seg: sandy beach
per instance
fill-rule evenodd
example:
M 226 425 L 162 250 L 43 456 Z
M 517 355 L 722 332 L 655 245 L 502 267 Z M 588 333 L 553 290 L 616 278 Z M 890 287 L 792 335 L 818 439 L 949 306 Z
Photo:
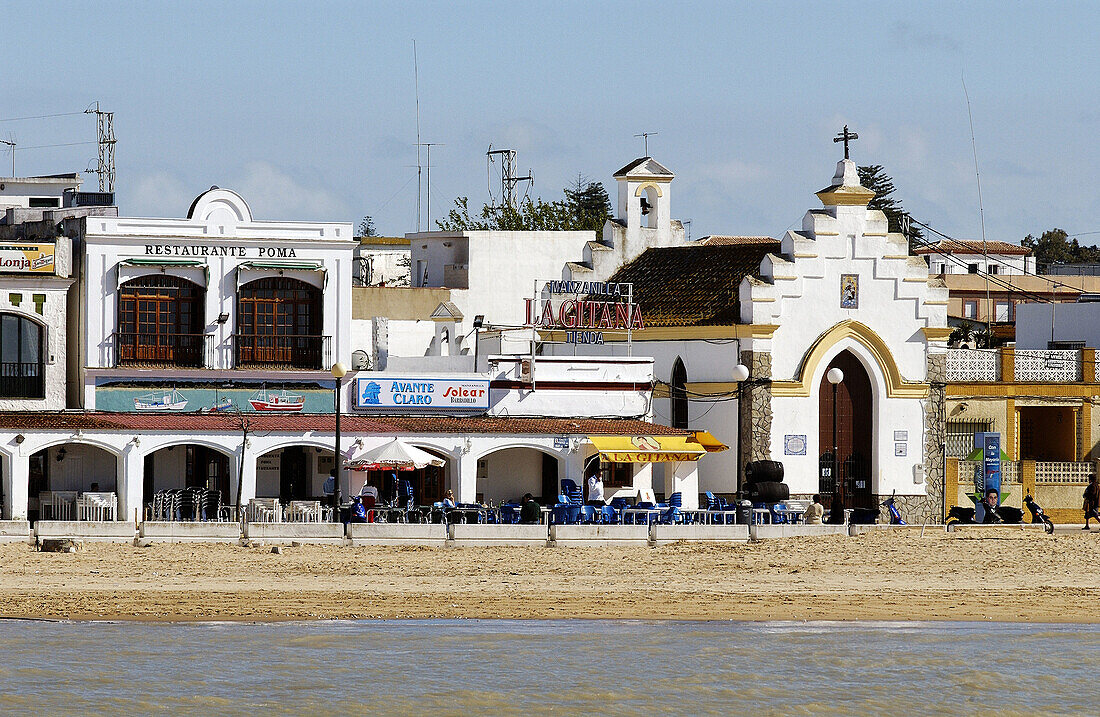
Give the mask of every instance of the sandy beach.
M 1100 534 L 1054 535 L 1006 529 L 973 533 L 879 534 L 780 539 L 731 547 L 674 545 L 657 548 L 359 548 L 316 546 L 288 547 L 273 555 L 269 547 L 182 544 L 141 546 L 87 543 L 78 554 L 39 553 L 25 543 L 0 545 L 0 618 L 184 620 L 266 620 L 348 618 L 471 618 L 804 619 L 971 620 L 1100 622 Z

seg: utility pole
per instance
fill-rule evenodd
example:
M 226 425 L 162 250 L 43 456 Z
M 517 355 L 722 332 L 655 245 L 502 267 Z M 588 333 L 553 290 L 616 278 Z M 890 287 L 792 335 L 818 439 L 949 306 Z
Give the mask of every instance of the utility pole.
M 99 192 L 115 192 L 115 156 L 114 151 L 116 140 L 113 130 L 113 112 L 101 111 L 97 100 L 93 106 L 85 110 L 85 114 L 95 114 L 97 119 L 98 164 Z
M 0 140 L 0 143 L 7 145 L 11 148 L 12 158 L 12 175 L 13 179 L 16 175 L 15 170 L 15 156 L 16 142 L 13 140 Z
M 491 167 L 495 156 L 499 156 L 501 161 L 500 188 L 502 206 L 509 206 L 514 209 L 516 208 L 516 187 L 521 181 L 533 182 L 533 176 L 530 169 L 526 177 L 517 177 L 515 167 L 517 151 L 512 149 L 504 149 L 494 150 L 490 144 L 487 153 L 487 170 L 491 175 Z M 489 192 L 491 205 L 495 206 L 495 201 L 492 195 L 492 187 L 490 178 Z

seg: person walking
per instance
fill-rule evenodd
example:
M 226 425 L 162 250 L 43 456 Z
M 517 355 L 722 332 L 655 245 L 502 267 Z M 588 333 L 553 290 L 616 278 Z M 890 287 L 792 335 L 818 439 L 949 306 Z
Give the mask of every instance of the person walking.
M 601 507 L 605 504 L 604 493 L 604 485 L 601 477 L 599 473 L 595 473 L 587 479 L 588 499 L 587 504 L 592 506 Z
M 1091 476 L 1088 484 L 1083 494 L 1083 509 L 1085 516 L 1085 523 L 1084 530 L 1090 530 L 1089 520 L 1095 517 L 1100 523 L 1100 484 L 1096 475 Z

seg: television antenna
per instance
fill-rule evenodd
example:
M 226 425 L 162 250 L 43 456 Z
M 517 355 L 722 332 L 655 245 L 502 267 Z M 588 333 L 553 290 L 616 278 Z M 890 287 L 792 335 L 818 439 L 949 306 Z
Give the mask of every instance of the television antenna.
M 490 144 L 486 153 L 487 159 L 487 181 L 491 207 L 496 207 L 496 200 L 493 195 L 492 182 L 492 166 L 498 156 L 501 162 L 500 173 L 500 190 L 501 206 L 509 206 L 513 209 L 517 208 L 516 197 L 516 186 L 521 182 L 529 182 L 527 189 L 533 184 L 533 174 L 529 168 L 527 176 L 517 177 L 515 167 L 517 155 L 517 151 L 513 149 L 502 149 L 494 150 Z
M 13 136 L 9 134 L 9 140 L 4 140 L 0 139 L 0 143 L 4 144 L 10 147 L 10 149 L 12 156 L 12 175 L 13 179 L 16 175 L 15 168 L 15 152 L 17 143 L 14 140 Z
M 644 156 L 649 158 L 648 145 L 648 136 L 656 136 L 660 133 L 656 132 L 642 132 L 633 136 L 643 138 L 644 146 Z
M 113 129 L 113 112 L 101 111 L 98 100 L 84 110 L 85 114 L 96 114 L 97 123 L 98 164 L 96 172 L 99 179 L 99 192 L 115 192 L 115 155 L 114 151 L 116 140 Z

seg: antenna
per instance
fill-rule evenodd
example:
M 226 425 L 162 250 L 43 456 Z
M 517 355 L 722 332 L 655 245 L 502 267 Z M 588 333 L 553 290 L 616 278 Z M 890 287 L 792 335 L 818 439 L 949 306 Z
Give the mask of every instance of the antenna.
M 984 218 L 984 210 L 981 190 L 977 151 L 970 103 L 965 83 L 965 75 L 961 77 L 968 111 L 968 117 L 970 126 L 979 204 L 979 209 L 982 239 L 983 254 L 985 262 L 987 305 L 987 349 L 992 337 L 991 325 L 994 308 L 991 303 L 988 273 L 989 269 L 988 254 Z
M 656 132 L 642 132 L 633 136 L 643 138 L 644 146 L 644 156 L 649 158 L 648 145 L 648 136 L 656 136 L 660 133 Z
M 516 209 L 516 195 L 515 190 L 518 183 L 526 181 L 533 183 L 533 175 L 531 171 L 524 177 L 517 177 L 515 167 L 517 151 L 512 149 L 505 149 L 493 150 L 491 143 L 486 153 L 487 157 L 487 172 L 491 175 L 491 167 L 495 156 L 499 156 L 501 160 L 500 188 L 501 198 L 501 207 L 506 205 Z M 496 207 L 496 202 L 493 196 L 490 182 L 490 205 Z
M 113 112 L 100 111 L 98 100 L 84 112 L 84 114 L 96 114 L 97 122 L 98 166 L 96 171 L 99 178 L 99 192 L 115 192 L 115 161 L 114 150 L 116 139 L 113 130 Z
M 426 162 L 425 166 L 426 172 L 426 187 L 425 206 L 427 215 L 426 220 L 428 230 L 431 231 L 431 225 L 430 214 L 431 210 L 430 197 L 430 171 L 431 167 L 430 156 L 431 146 L 446 146 L 440 143 L 425 142 L 418 144 L 418 161 L 419 163 L 419 147 L 426 147 Z M 418 163 L 418 173 L 420 166 Z
M 15 155 L 16 143 L 14 140 L 13 136 L 9 134 L 10 140 L 0 140 L 0 143 L 4 144 L 9 146 L 12 154 L 12 178 L 16 177 L 15 164 Z
M 690 242 L 691 240 L 691 229 L 692 219 L 686 219 L 681 222 L 684 227 L 685 227 L 686 233 L 685 241 Z
M 420 146 L 421 148 L 420 133 L 419 99 L 418 86 L 418 67 L 416 47 L 416 42 L 413 38 L 414 62 L 414 83 L 416 118 L 417 178 L 418 186 L 417 202 L 416 231 L 421 232 L 421 199 L 422 189 L 421 180 L 422 168 L 420 162 Z

